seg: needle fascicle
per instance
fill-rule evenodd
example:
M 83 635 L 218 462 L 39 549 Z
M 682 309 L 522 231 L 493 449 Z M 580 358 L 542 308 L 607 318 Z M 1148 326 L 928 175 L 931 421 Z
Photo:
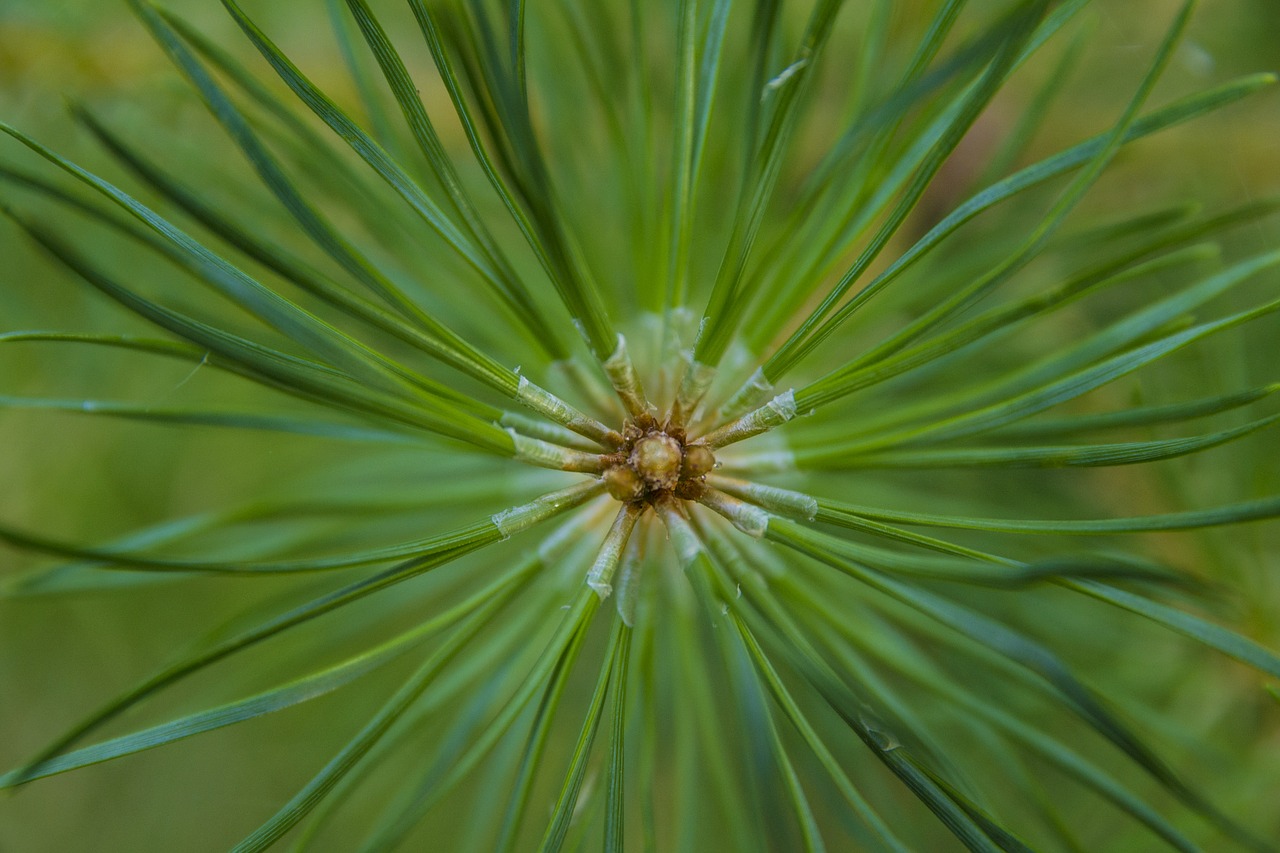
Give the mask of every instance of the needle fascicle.
M 773 512 L 810 521 L 814 520 L 818 511 L 818 503 L 815 498 L 800 492 L 720 475 L 709 475 L 706 482 L 714 488 Z
M 586 583 L 602 600 L 610 595 L 613 590 L 612 582 L 614 575 L 622 561 L 624 552 L 643 508 L 641 504 L 627 503 L 620 508 L 610 529 L 586 578 Z
M 726 518 L 739 530 L 755 538 L 763 537 L 768 527 L 770 515 L 765 510 L 713 488 L 706 488 L 696 500 Z
M 640 379 L 628 351 L 625 338 L 618 333 L 616 350 L 603 364 L 605 372 L 631 418 L 639 425 L 645 426 L 656 422 L 655 409 L 646 398 Z
M 579 411 L 548 391 L 531 382 L 526 377 L 520 376 L 516 399 L 531 409 L 574 432 L 607 447 L 615 448 L 621 445 L 623 440 L 620 434 L 599 421 Z
M 688 569 L 705 550 L 700 537 L 692 527 L 679 501 L 668 493 L 663 495 L 654 505 L 665 526 L 682 568 Z
M 712 449 L 723 447 L 769 431 L 793 419 L 797 413 L 794 391 L 788 390 L 759 407 L 733 421 L 714 430 L 699 441 Z
M 717 375 L 717 368 L 697 361 L 690 358 L 667 421 L 672 425 L 683 426 L 693 421 L 698 408 Z
M 545 441 L 520 434 L 512 429 L 507 429 L 515 444 L 515 459 L 540 467 L 551 469 L 584 473 L 599 474 L 605 471 L 609 464 L 611 457 L 603 454 L 591 453 L 564 447 Z

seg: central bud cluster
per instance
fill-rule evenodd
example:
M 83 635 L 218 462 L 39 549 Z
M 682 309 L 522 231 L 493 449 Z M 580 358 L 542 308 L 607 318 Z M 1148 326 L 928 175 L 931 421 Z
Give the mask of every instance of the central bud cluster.
M 715 456 L 709 447 L 695 443 L 688 443 L 683 429 L 676 427 L 659 428 L 655 426 L 645 429 L 630 422 L 623 431 L 624 445 L 612 456 L 611 463 L 601 477 L 610 495 L 622 502 L 653 501 L 665 493 L 671 493 L 680 498 L 695 499 L 704 487 L 704 478 L 715 466 Z

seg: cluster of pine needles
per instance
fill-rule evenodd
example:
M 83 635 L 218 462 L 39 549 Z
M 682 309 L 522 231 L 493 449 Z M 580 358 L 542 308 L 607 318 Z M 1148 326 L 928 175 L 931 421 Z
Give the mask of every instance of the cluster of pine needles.
M 110 161 L 93 172 L 7 123 L 0 200 L 14 233 L 160 332 L 3 329 L 0 343 L 81 357 L 177 363 L 196 405 L 99 398 L 0 397 L 4 409 L 130 420 L 200 435 L 213 428 L 308 447 L 306 473 L 246 500 L 88 545 L 0 520 L 0 542 L 40 557 L 2 578 L 7 607 L 37 596 L 83 596 L 111 608 L 161 587 L 179 599 L 229 587 L 249 606 L 112 700 L 80 696 L 90 714 L 0 778 L 3 788 L 40 787 L 46 778 L 277 714 L 319 731 L 345 727 L 341 747 L 271 772 L 298 779 L 288 799 L 238 806 L 215 824 L 245 852 L 287 841 L 296 849 L 935 850 L 1269 849 L 1280 826 L 1225 798 L 1266 774 L 1206 785 L 1204 769 L 1254 760 L 1214 753 L 1171 698 L 1223 687 L 1223 660 L 1240 661 L 1260 740 L 1279 714 L 1257 673 L 1280 680 L 1280 656 L 1197 612 L 1223 598 L 1215 567 L 1158 560 L 1196 530 L 1280 517 L 1279 495 L 1113 514 L 1159 479 L 1140 466 L 1254 441 L 1280 418 L 1267 410 L 1280 383 L 1224 388 L 1233 371 L 1194 371 L 1186 359 L 1275 312 L 1280 250 L 1225 258 L 1220 236 L 1280 209 L 1272 198 L 1205 213 L 1194 203 L 1081 218 L 1081 202 L 1127 145 L 1230 106 L 1276 82 L 1263 73 L 1151 105 L 1194 11 L 1189 3 L 1174 17 L 1119 114 L 1039 160 L 1028 155 L 1089 45 L 1090 0 L 938 1 L 923 20 L 901 20 L 892 2 L 676 0 L 658 3 L 417 0 L 376 13 L 366 0 L 327 3 L 354 99 L 326 93 L 235 0 L 222 3 L 266 65 L 252 66 L 165 8 L 127 3 L 221 128 L 197 140 L 153 138 L 77 103 L 72 116 Z M 945 170 L 1025 65 L 1051 69 L 979 169 Z M 361 718 L 288 710 L 332 693 L 376 699 Z M 184 690 L 198 708 L 136 727 L 155 700 Z M 222 807 L 197 794 L 176 821 L 206 826 Z M 253 755 L 206 753 L 226 773 L 262 774 Z M 1164 376 L 1171 393 L 1134 401 L 1145 376 Z

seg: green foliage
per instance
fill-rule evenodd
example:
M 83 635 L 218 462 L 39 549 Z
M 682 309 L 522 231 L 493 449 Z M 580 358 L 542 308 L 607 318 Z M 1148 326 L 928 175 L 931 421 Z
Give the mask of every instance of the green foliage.
M 1111 0 L 898 3 L 677 1 L 524 3 L 487 0 L 332 1 L 284 10 L 226 0 L 223 29 L 135 0 L 134 19 L 190 86 L 146 104 L 71 104 L 79 136 L 54 143 L 36 124 L 0 121 L 0 240 L 17 263 L 0 296 L 14 307 L 0 334 L 0 428 L 108 438 L 73 457 L 98 469 L 69 485 L 51 465 L 0 500 L 2 673 L 10 672 L 0 846 L 58 849 L 91 844 L 96 849 L 322 849 L 995 850 L 1273 849 L 1277 766 L 1263 754 L 1278 733 L 1275 585 L 1265 580 L 1280 513 L 1273 357 L 1277 271 L 1275 197 L 1214 192 L 1207 209 L 1170 191 L 1134 192 L 1140 177 L 1183 171 L 1177 134 L 1273 96 L 1274 74 L 1254 71 L 1184 86 L 1200 23 L 1190 3 L 1169 11 L 1110 81 L 1126 94 L 1079 105 Z M 65 289 L 77 310 L 28 326 L 30 293 Z M 100 642 L 128 662 L 92 674 L 68 645 Z M 95 476 L 127 483 L 119 506 L 92 505 Z

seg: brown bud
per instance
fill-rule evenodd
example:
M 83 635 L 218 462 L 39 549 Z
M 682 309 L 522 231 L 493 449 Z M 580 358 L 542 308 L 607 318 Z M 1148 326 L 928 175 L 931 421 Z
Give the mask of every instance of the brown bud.
M 710 472 L 715 466 L 715 457 L 711 449 L 703 445 L 688 445 L 684 450 L 684 456 L 681 471 L 682 478 L 691 480 L 699 478 Z
M 675 485 L 679 478 L 683 456 L 680 444 L 672 438 L 662 433 L 650 433 L 636 442 L 630 459 L 631 465 L 652 489 L 668 489 Z
M 639 499 L 645 492 L 645 484 L 642 478 L 630 467 L 626 465 L 620 465 L 607 469 L 601 478 L 609 494 L 617 500 L 624 502 L 629 502 Z

